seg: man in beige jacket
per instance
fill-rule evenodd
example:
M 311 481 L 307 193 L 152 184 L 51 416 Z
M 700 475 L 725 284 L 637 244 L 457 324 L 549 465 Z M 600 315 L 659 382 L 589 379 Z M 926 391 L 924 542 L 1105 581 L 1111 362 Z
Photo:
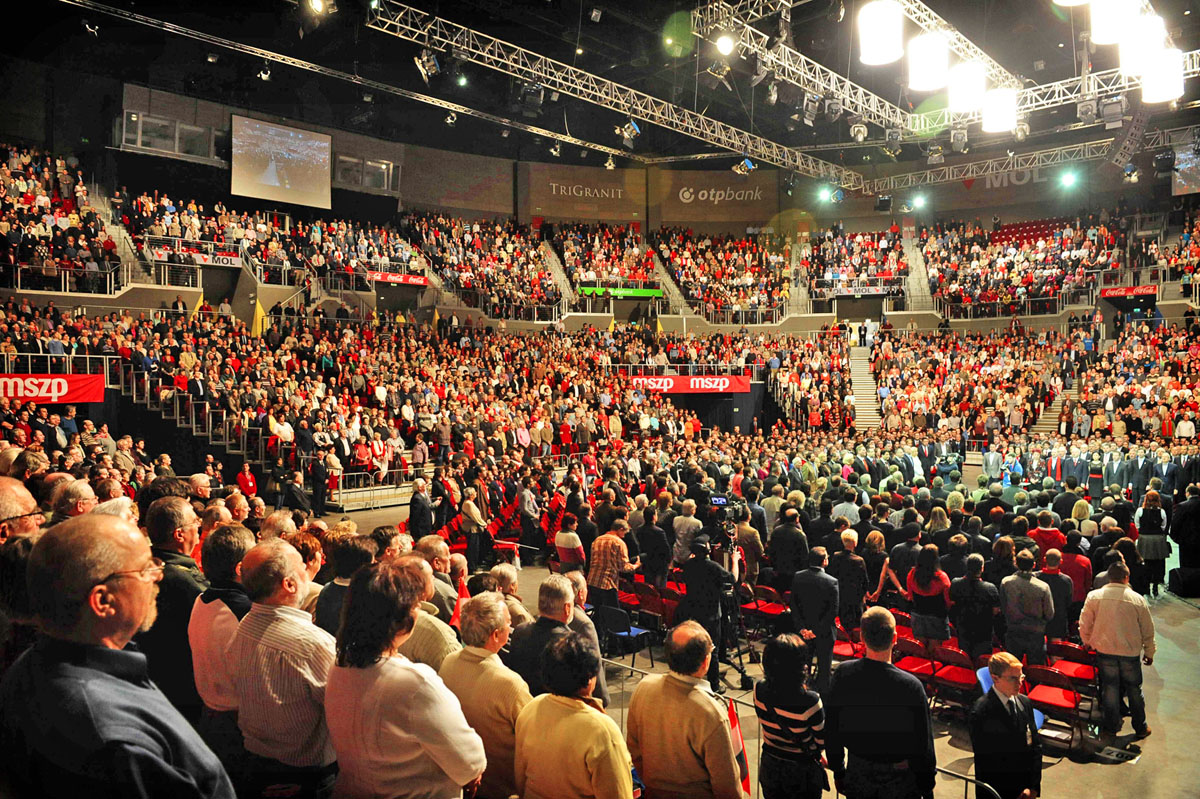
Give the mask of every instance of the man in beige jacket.
M 627 729 L 627 742 L 634 765 L 650 793 L 658 799 L 744 799 L 727 712 L 706 683 L 709 661 L 714 655 L 712 638 L 698 622 L 687 621 L 673 628 L 665 643 L 670 673 L 646 676 L 638 685 L 631 698 Z
M 517 792 L 514 774 L 515 731 L 518 714 L 532 698 L 525 681 L 501 662 L 498 653 L 507 643 L 512 630 L 509 612 L 502 595 L 493 591 L 485 591 L 467 601 L 460 610 L 460 623 L 465 648 L 446 657 L 439 671 L 442 680 L 460 701 L 465 718 L 483 740 L 487 763 L 477 795 L 483 799 L 505 799 Z

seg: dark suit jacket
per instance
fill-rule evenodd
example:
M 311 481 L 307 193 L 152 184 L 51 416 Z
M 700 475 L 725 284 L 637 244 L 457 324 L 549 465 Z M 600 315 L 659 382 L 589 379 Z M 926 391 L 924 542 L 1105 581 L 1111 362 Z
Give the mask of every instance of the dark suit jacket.
M 1123 475 L 1123 485 L 1130 486 L 1135 490 L 1145 490 L 1152 475 L 1150 458 L 1143 457 L 1139 467 L 1139 459 L 1135 457 L 1124 460 Z
M 312 511 L 312 502 L 308 495 L 301 486 L 294 483 L 288 483 L 285 489 L 284 496 L 284 506 L 293 510 L 298 509 L 308 511 Z
M 535 696 L 545 693 L 546 689 L 541 676 L 540 661 L 542 653 L 548 644 L 558 637 L 569 633 L 571 629 L 565 624 L 556 620 L 539 616 L 535 621 L 522 624 L 516 628 L 512 634 L 507 653 L 501 652 L 501 661 L 522 677 L 528 685 L 531 694 Z
M 805 629 L 811 630 L 819 641 L 832 642 L 836 634 L 835 621 L 838 613 L 839 595 L 838 581 L 820 568 L 810 567 L 795 574 L 792 581 L 792 592 L 790 602 L 794 627 L 797 631 Z
M 804 567 L 807 562 L 809 548 L 806 536 L 802 531 L 793 526 L 783 525 L 774 530 L 767 548 L 767 556 L 777 573 L 789 575 Z
M 1017 697 L 1021 718 L 1020 722 L 1007 710 L 994 690 L 990 690 L 974 703 L 969 718 L 969 729 L 975 761 L 975 778 L 987 783 L 997 791 L 1002 799 L 1015 799 L 1027 788 L 1040 792 L 1041 784 L 1041 748 L 1033 717 L 1031 701 L 1024 694 Z
M 432 510 L 428 497 L 423 494 L 413 494 L 409 507 L 409 515 L 408 532 L 412 537 L 414 541 L 425 535 L 431 534 L 433 521 Z
M 1185 568 L 1200 568 L 1200 499 L 1192 498 L 1179 504 L 1174 510 L 1174 516 L 1170 536 L 1180 547 L 1180 567 Z

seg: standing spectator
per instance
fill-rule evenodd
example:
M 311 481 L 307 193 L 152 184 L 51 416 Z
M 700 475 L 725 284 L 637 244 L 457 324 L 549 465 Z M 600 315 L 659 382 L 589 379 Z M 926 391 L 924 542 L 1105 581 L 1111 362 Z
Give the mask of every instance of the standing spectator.
M 764 646 L 762 662 L 764 679 L 755 684 L 754 702 L 763 737 L 763 747 L 759 770 L 759 779 L 765 799 L 819 799 L 825 787 L 826 779 L 820 756 L 824 746 L 824 713 L 819 694 L 807 688 L 807 680 L 812 659 L 803 640 L 797 634 L 783 634 L 768 640 Z
M 658 796 L 702 796 L 717 799 L 742 799 L 739 770 L 734 751 L 728 716 L 723 706 L 704 686 L 710 660 L 716 656 L 713 642 L 705 628 L 694 621 L 685 621 L 670 631 L 666 641 L 666 652 L 670 673 L 646 676 L 634 690 L 630 703 L 627 730 L 627 742 L 634 766 L 645 783 L 648 794 Z
M 220 759 L 233 779 L 240 782 L 244 755 L 244 744 L 237 720 L 237 696 L 232 683 L 232 665 L 226 657 L 226 652 L 236 633 L 239 622 L 250 610 L 252 602 L 239 581 L 238 567 L 246 554 L 255 546 L 254 534 L 238 524 L 217 528 L 205 540 L 202 551 L 205 574 L 211 586 L 195 600 L 188 625 L 188 638 L 191 649 L 197 690 L 205 705 L 196 729 Z
M 1067 639 L 1069 631 L 1070 609 L 1074 588 L 1072 579 L 1061 571 L 1062 553 L 1056 549 L 1051 549 L 1044 555 L 1045 567 L 1033 576 L 1050 586 L 1054 607 L 1054 614 L 1046 629 L 1047 636 L 1052 639 Z
M 838 581 L 838 595 L 839 599 L 838 618 L 843 627 L 847 630 L 858 629 L 863 610 L 865 599 L 869 589 L 867 571 L 864 559 L 855 553 L 860 535 L 856 530 L 846 530 L 841 533 L 842 548 L 829 557 L 828 573 Z
M 1009 652 L 998 652 L 990 657 L 988 668 L 993 680 L 993 688 L 974 703 L 969 716 L 969 729 L 975 761 L 975 779 L 994 788 L 1002 799 L 1017 799 L 1040 796 L 1042 763 L 1040 741 L 1031 701 L 1021 691 L 1023 676 L 1021 662 Z
M 833 647 L 836 636 L 835 622 L 839 607 L 839 582 L 824 571 L 829 561 L 824 547 L 818 546 L 810 549 L 808 569 L 796 573 L 792 581 L 790 602 L 793 624 L 817 661 L 817 673 L 814 689 L 823 696 L 828 694 Z
M 505 664 L 524 679 L 532 695 L 537 696 L 547 691 L 540 668 L 540 660 L 543 650 L 553 641 L 570 633 L 568 623 L 573 615 L 574 591 L 569 580 L 561 575 L 550 574 L 539 587 L 537 620 L 523 624 L 514 631 L 507 654 L 502 657 Z
M 646 582 L 660 589 L 665 586 L 667 572 L 672 559 L 672 548 L 667 539 L 665 531 L 658 523 L 658 510 L 656 506 L 650 505 L 643 510 L 643 524 L 638 533 L 642 571 Z
M 691 557 L 691 544 L 693 539 L 703 527 L 703 523 L 695 516 L 696 508 L 696 502 L 691 499 L 685 499 L 681 506 L 681 513 L 673 519 L 674 544 L 673 551 L 675 565 L 682 565 Z
M 1006 627 L 1005 642 L 1006 650 L 1030 664 L 1042 665 L 1046 664 L 1045 631 L 1055 612 L 1054 604 L 1049 585 L 1034 577 L 1033 570 L 1036 561 L 1030 550 L 1022 550 L 1016 557 L 1017 572 L 1005 578 L 1000 587 L 1000 595 Z
M 1142 665 L 1151 666 L 1156 649 L 1154 624 L 1144 598 L 1130 588 L 1130 570 L 1124 562 L 1118 561 L 1109 566 L 1106 585 L 1088 594 L 1080 618 L 1080 635 L 1083 643 L 1097 651 L 1100 671 L 1103 733 L 1109 738 L 1119 732 L 1122 723 L 1121 696 L 1127 698 L 1135 735 L 1140 739 L 1149 736 L 1152 731 L 1146 721 L 1145 702 L 1142 690 Z
M 242 560 L 242 583 L 253 604 L 238 628 L 228 652 L 239 711 L 238 720 L 247 752 L 247 794 L 261 796 L 281 785 L 299 786 L 295 795 L 320 799 L 331 796 L 337 772 L 336 756 L 326 728 L 324 701 L 327 675 L 335 659 L 335 637 L 314 624 L 310 615 L 299 608 L 307 592 L 307 574 L 300 552 L 279 538 L 259 542 Z
M 369 564 L 375 559 L 377 552 L 377 543 L 368 535 L 352 535 L 335 541 L 331 556 L 334 578 L 320 591 L 313 613 L 313 618 L 316 625 L 332 635 L 336 635 L 340 620 L 345 597 L 352 576 L 358 569 Z
M 1179 547 L 1179 564 L 1181 568 L 1200 568 L 1200 485 L 1192 484 L 1187 487 L 1185 500 L 1174 509 L 1173 525 L 1170 531 L 1170 537 Z
M 967 557 L 966 576 L 952 580 L 949 595 L 960 649 L 968 654 L 973 660 L 984 654 L 992 652 L 994 618 L 1000 611 L 999 593 L 997 587 L 982 579 L 984 564 L 983 555 L 973 553 Z
M 413 483 L 413 491 L 410 499 L 409 508 L 408 531 L 415 541 L 433 532 L 433 509 L 427 491 L 427 484 L 424 478 L 417 478 Z
M 891 665 L 896 634 L 895 619 L 887 609 L 876 606 L 867 610 L 862 617 L 861 633 L 866 649 L 865 659 L 844 662 L 834 673 L 826 706 L 826 753 L 838 790 L 851 799 L 863 797 L 933 798 L 936 773 L 936 759 L 927 697 L 919 679 Z
M 540 524 L 542 512 L 536 495 L 533 490 L 533 480 L 526 476 L 522 481 L 518 501 L 518 506 L 522 530 L 521 543 L 525 546 L 541 551 L 545 549 L 546 542 L 541 534 Z
M 1167 514 L 1163 509 L 1160 495 L 1157 491 L 1151 490 L 1145 494 L 1142 506 L 1135 512 L 1133 520 L 1138 532 L 1136 543 L 1138 553 L 1143 558 L 1145 566 L 1145 580 L 1148 586 L 1148 593 L 1159 597 L 1160 586 L 1165 580 L 1165 560 L 1171 553 L 1171 547 L 1167 537 L 1170 525 Z
M 616 723 L 604 713 L 592 695 L 600 662 L 588 643 L 579 634 L 569 633 L 554 641 L 541 656 L 540 670 L 545 676 L 546 693 L 533 699 L 520 713 L 516 728 L 515 773 L 518 793 L 526 799 L 633 799 L 632 760 Z
M 618 607 L 618 592 L 620 572 L 636 570 L 640 564 L 639 560 L 630 561 L 627 547 L 623 539 L 628 531 L 628 523 L 622 519 L 617 519 L 610 530 L 596 539 L 592 544 L 590 556 L 590 567 L 587 581 L 596 604 L 602 604 L 614 607 Z
M 761 563 L 764 553 L 763 537 L 757 529 L 750 523 L 751 517 L 749 509 L 744 508 L 739 510 L 736 527 L 737 545 L 741 547 L 745 556 L 746 568 L 746 582 L 752 585 L 757 583 Z
M 462 648 L 453 629 L 446 622 L 419 608 L 411 634 L 399 645 L 399 652 L 411 661 L 427 665 L 436 671 L 440 668 L 446 657 Z M 414 578 L 423 585 L 422 603 L 427 603 L 434 595 L 434 576 L 429 563 L 421 556 L 415 553 L 399 557 L 396 562 L 414 573 Z
M 777 590 L 781 592 L 791 589 L 793 575 L 808 563 L 809 546 L 806 534 L 801 530 L 799 510 L 795 508 L 786 508 L 783 512 L 783 523 L 773 531 L 767 544 L 766 556 L 773 569 L 772 581 Z M 763 580 L 767 579 L 764 574 Z
M 249 461 L 243 463 L 241 471 L 238 474 L 236 480 L 242 494 L 247 497 L 252 497 L 257 496 L 257 481 L 250 467 Z
M 188 625 L 195 601 L 210 585 L 190 555 L 198 544 L 201 521 L 188 501 L 179 497 L 162 497 L 152 502 L 146 513 L 145 524 L 154 555 L 163 561 L 164 567 L 157 598 L 158 620 L 152 628 L 137 635 L 135 641 L 146 657 L 151 678 L 191 723 L 198 723 L 203 705 L 194 680 L 192 656 L 188 636 Z
M 720 683 L 719 661 L 724 652 L 724 617 L 722 611 L 722 596 L 734 587 L 735 576 L 710 558 L 710 546 L 707 536 L 701 535 L 692 541 L 692 556 L 681 568 L 685 592 L 675 615 L 676 620 L 693 619 L 702 625 L 718 648 L 716 655 L 708 660 L 708 678 L 712 691 L 716 693 L 725 692 Z
M 500 661 L 499 652 L 507 645 L 512 631 L 509 613 L 502 597 L 496 591 L 484 591 L 464 603 L 461 609 L 460 624 L 465 647 L 444 660 L 439 674 L 446 686 L 458 699 L 467 722 L 481 737 L 486 757 L 486 766 L 479 789 L 479 795 L 485 797 L 508 797 L 516 793 L 514 767 L 516 722 L 520 712 L 532 699 L 525 681 Z
M 528 622 L 533 622 L 534 618 L 525 607 L 521 598 L 518 593 L 519 588 L 518 573 L 515 567 L 511 564 L 504 563 L 493 566 L 490 572 L 491 576 L 495 578 L 497 589 L 501 594 L 508 609 L 511 623 L 514 629 Z
M 927 544 L 917 552 L 916 564 L 907 576 L 907 589 L 912 599 L 912 628 L 914 637 L 925 646 L 937 645 L 949 638 L 948 613 L 950 604 L 949 591 L 952 582 L 941 568 L 937 545 Z
M 583 635 L 593 646 L 598 657 L 601 656 L 598 634 L 594 623 L 585 611 L 588 597 L 588 587 L 582 572 L 574 571 L 565 575 L 570 582 L 574 593 L 573 615 L 567 625 L 573 632 Z M 605 669 L 601 668 L 598 673 L 597 683 L 593 693 L 606 709 L 611 702 L 606 683 Z
M 482 738 L 470 727 L 455 696 L 427 665 L 412 662 L 398 652 L 401 643 L 411 635 L 425 586 L 417 573 L 396 562 L 380 562 L 359 569 L 350 580 L 337 641 L 337 663 L 329 672 L 324 698 L 329 737 L 338 756 L 337 793 L 347 796 L 385 796 L 416 795 L 448 799 L 461 796 L 463 786 L 476 787 L 486 765 Z
M 87 796 L 158 797 L 234 799 L 234 788 L 219 760 L 148 676 L 146 657 L 127 647 L 136 631 L 155 624 L 155 593 L 164 565 L 152 555 L 146 538 L 131 524 L 118 518 L 100 516 L 64 522 L 42 536 L 31 552 L 27 569 L 31 605 L 43 635 L 15 662 L 0 684 L 0 774 L 13 795 L 61 798 Z

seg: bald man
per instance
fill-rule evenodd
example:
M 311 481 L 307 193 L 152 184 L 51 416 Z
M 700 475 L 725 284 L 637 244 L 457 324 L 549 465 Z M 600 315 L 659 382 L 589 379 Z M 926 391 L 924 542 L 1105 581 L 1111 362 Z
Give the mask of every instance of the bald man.
M 116 517 L 90 515 L 65 521 L 46 533 L 32 549 L 28 569 L 32 606 L 44 636 L 13 665 L 0 684 L 0 784 L 12 795 L 48 797 L 215 797 L 234 799 L 234 789 L 221 763 L 148 676 L 146 656 L 127 647 L 136 632 L 149 630 L 156 621 L 156 600 L 163 564 L 151 554 L 149 543 L 133 524 Z

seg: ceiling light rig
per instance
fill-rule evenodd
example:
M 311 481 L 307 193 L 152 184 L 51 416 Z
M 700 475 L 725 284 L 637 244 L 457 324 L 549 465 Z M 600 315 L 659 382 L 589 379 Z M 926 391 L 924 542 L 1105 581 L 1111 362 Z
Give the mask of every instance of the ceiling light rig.
M 900 59 L 904 53 L 903 31 L 904 13 L 900 5 L 892 0 L 873 0 L 862 7 L 858 14 L 857 21 L 861 63 L 870 66 L 877 66 L 890 64 Z
M 453 110 L 446 115 L 444 119 L 445 124 L 448 126 L 453 127 L 457 121 L 457 115 Z
M 742 160 L 732 165 L 731 170 L 736 174 L 745 176 L 756 169 L 757 167 L 748 157 L 744 157 Z
M 711 88 L 715 89 L 718 84 L 724 86 L 727 90 L 732 91 L 732 87 L 727 78 L 731 70 L 729 64 L 722 60 L 718 60 L 713 62 L 707 69 L 704 78 L 705 83 Z
M 616 167 L 614 157 L 610 154 L 607 160 L 604 165 L 605 170 L 614 170 Z
M 628 149 L 633 149 L 635 141 L 640 135 L 640 128 L 632 118 L 622 126 L 616 126 L 614 130 L 615 134 L 621 137 L 623 145 Z
M 556 158 L 561 156 L 561 144 L 556 141 L 553 146 L 549 149 L 549 153 Z
M 431 78 L 440 73 L 440 65 L 436 53 L 428 48 L 423 48 L 418 56 L 414 56 L 414 62 L 425 84 L 428 85 Z

